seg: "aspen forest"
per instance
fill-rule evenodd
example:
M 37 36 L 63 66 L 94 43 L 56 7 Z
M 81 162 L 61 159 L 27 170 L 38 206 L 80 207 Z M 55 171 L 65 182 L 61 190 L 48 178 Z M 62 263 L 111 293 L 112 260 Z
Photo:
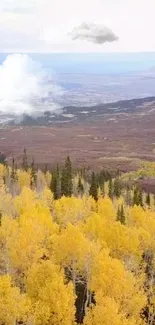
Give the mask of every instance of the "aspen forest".
M 111 173 L 105 170 L 88 172 L 84 169 L 75 169 L 69 156 L 62 166 L 55 165 L 51 170 L 47 168 L 38 169 L 33 160 L 29 163 L 26 150 L 24 150 L 22 165 L 17 166 L 15 159 L 8 167 L 3 156 L 1 158 L 0 171 L 0 325 L 74 325 L 78 324 L 91 325 L 136 325 L 155 324 L 155 199 L 154 194 L 143 190 L 137 185 L 137 178 L 145 175 L 154 175 L 155 163 L 144 163 L 138 171 L 124 174 L 119 172 Z
M 0 325 L 155 325 L 155 38 L 152 33 L 155 29 L 155 0 L 0 0 Z

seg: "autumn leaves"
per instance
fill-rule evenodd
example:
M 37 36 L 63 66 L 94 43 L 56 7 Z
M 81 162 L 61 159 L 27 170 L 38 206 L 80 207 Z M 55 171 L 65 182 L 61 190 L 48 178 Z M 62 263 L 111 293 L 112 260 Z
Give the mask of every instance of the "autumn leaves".
M 64 196 L 56 201 L 50 189 L 51 177 L 49 173 L 38 172 L 38 190 L 31 188 L 29 171 L 18 170 L 18 184 L 20 188 L 20 192 L 12 196 L 1 180 L 0 189 L 0 207 L 1 215 L 0 238 L 0 324 L 10 325 L 14 324 L 51 325 L 71 325 L 82 322 L 86 325 L 142 325 L 154 320 L 155 290 L 154 276 L 155 272 L 154 254 L 155 246 L 155 214 L 153 204 L 150 208 L 138 206 L 128 206 L 123 197 L 116 198 L 112 201 L 106 194 L 104 198 L 100 195 L 97 203 L 89 194 L 69 197 Z M 118 220 L 118 209 L 120 205 L 124 207 L 125 224 Z M 5 171 L 5 167 L 0 165 L 0 175 L 2 181 Z M 151 262 L 148 257 L 150 253 L 152 257 Z

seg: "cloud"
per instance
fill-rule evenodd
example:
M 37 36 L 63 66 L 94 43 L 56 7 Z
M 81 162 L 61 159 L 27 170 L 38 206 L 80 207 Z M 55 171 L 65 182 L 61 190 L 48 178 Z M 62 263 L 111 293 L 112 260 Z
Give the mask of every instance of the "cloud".
M 28 55 L 22 54 L 9 54 L 6 58 L 0 67 L 0 113 L 9 114 L 19 116 L 23 114 L 33 115 L 47 111 L 58 112 L 61 108 L 58 103 L 59 99 L 63 94 L 63 89 L 56 84 L 52 76 L 49 77 L 46 72 L 41 67 L 41 66 L 31 59 Z
M 84 22 L 79 26 L 74 28 L 70 35 L 73 41 L 74 40 L 83 40 L 98 44 L 103 44 L 107 42 L 113 42 L 119 39 L 118 38 L 118 37 L 114 34 L 112 30 L 107 27 L 103 25 L 99 25 L 92 23 L 88 23 Z

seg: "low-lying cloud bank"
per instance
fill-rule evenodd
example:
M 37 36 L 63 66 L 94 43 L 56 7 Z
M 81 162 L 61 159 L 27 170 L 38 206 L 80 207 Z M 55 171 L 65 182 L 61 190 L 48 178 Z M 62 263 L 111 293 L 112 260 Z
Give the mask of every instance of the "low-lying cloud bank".
M 24 54 L 9 54 L 6 58 L 0 67 L 0 113 L 13 115 L 20 116 L 24 114 L 31 115 L 40 114 L 45 111 L 58 112 L 62 109 L 58 103 L 58 99 L 62 96 L 64 92 L 62 88 L 56 84 L 54 80 L 51 75 L 49 76 L 46 71 L 42 69 L 40 65 L 31 59 L 28 55 Z
M 103 25 L 98 25 L 94 23 L 88 23 L 84 22 L 79 26 L 74 28 L 70 35 L 73 41 L 74 40 L 83 40 L 98 44 L 103 44 L 107 42 L 113 42 L 118 40 L 118 38 L 113 32 L 111 29 Z

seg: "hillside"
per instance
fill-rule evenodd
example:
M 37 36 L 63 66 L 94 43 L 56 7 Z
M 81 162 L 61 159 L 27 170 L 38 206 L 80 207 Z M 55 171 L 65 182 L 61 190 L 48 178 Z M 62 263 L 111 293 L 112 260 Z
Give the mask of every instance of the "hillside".
M 155 103 L 152 98 L 144 98 L 146 99 L 127 101 L 117 103 L 107 104 L 97 108 L 97 113 L 92 111 L 83 113 L 77 112 L 77 120 L 73 121 L 71 117 L 54 117 L 58 119 L 62 118 L 63 123 L 60 123 L 60 120 L 49 125 L 25 126 L 2 126 L 0 130 L 0 151 L 5 154 L 9 163 L 14 156 L 19 164 L 20 163 L 24 147 L 26 148 L 30 157 L 34 157 L 36 163 L 40 166 L 50 166 L 58 161 L 61 162 L 69 154 L 72 158 L 73 162 L 76 162 L 77 166 L 86 166 L 92 168 L 94 167 L 100 169 L 104 167 L 112 169 L 119 169 L 122 171 L 128 171 L 137 169 L 143 160 L 151 161 L 155 160 L 155 132 L 154 128 L 155 122 Z M 68 108 L 68 114 L 71 113 L 71 108 Z M 49 124 L 49 116 L 47 120 Z
M 89 183 L 79 174 L 72 174 L 72 169 L 68 157 L 62 170 L 42 172 L 36 169 L 36 165 L 27 166 L 26 152 L 23 161 L 23 168 L 17 168 L 14 160 L 11 167 L 0 165 L 0 304 L 1 308 L 0 317 L 0 324 L 41 325 L 74 325 L 78 324 L 93 325 L 133 325 L 137 324 L 142 325 L 148 324 L 155 316 L 152 310 L 154 310 L 155 288 L 154 282 L 150 282 L 150 273 L 155 274 L 154 253 L 155 205 L 154 196 L 143 193 L 137 188 L 127 188 L 121 191 L 119 185 L 119 178 L 111 179 L 101 187 L 96 187 L 95 173 Z M 65 188 L 61 185 L 65 176 Z M 62 195 L 65 191 L 66 195 Z
M 87 122 L 96 120 L 100 120 L 102 118 L 106 119 L 112 118 L 116 118 L 120 115 L 128 116 L 130 114 L 148 113 L 147 108 L 150 110 L 155 107 L 155 97 L 148 97 L 144 98 L 141 98 L 128 100 L 124 100 L 116 102 L 102 104 L 94 106 L 71 106 L 65 107 L 59 112 L 55 114 L 49 111 L 45 112 L 40 117 L 39 114 L 34 116 L 24 115 L 20 117 L 16 118 L 15 116 L 0 115 L 0 118 L 2 125 L 4 120 L 5 122 L 10 125 L 35 126 L 41 125 L 39 126 L 51 125 L 59 123 L 76 123 Z M 8 123 L 7 121 L 8 117 Z

